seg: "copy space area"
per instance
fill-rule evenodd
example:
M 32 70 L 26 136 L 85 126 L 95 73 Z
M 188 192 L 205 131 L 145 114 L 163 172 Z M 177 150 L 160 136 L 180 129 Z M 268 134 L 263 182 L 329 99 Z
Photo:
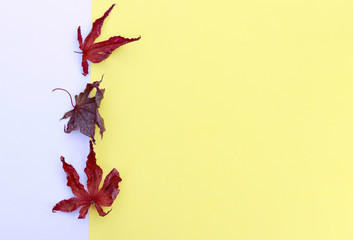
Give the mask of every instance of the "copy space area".
M 353 14 L 353 2 L 341 0 L 252 1 L 164 0 L 120 0 L 103 25 L 100 41 L 115 35 L 127 37 L 141 36 L 141 40 L 121 47 L 102 63 L 92 65 L 92 81 L 99 80 L 104 73 L 102 86 L 107 89 L 100 110 L 107 128 L 102 140 L 97 140 L 97 158 L 106 175 L 115 166 L 122 175 L 121 191 L 108 216 L 102 218 L 94 211 L 90 211 L 90 239 L 149 240 L 212 240 L 216 239 L 233 240 L 322 240 L 353 239 Z M 93 0 L 93 19 L 100 17 L 113 2 Z

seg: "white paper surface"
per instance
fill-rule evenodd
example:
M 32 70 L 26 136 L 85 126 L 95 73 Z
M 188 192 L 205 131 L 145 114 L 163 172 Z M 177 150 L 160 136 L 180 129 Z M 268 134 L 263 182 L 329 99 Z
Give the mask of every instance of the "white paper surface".
M 81 25 L 84 36 L 91 30 L 91 0 L 73 0 L 50 1 L 46 0 L 20 1 L 8 1 L 0 0 L 0 22 L 1 26 L 0 43 L 0 81 L 1 85 L 0 120 L 1 131 L 0 148 L 0 180 L 2 187 L 0 201 L 1 210 L 0 227 L 0 239 L 9 240 L 21 239 L 52 240 L 88 239 L 88 214 L 85 220 L 77 220 L 78 212 L 68 213 L 52 213 L 53 206 L 61 200 L 70 198 L 74 196 L 70 188 L 66 186 L 66 176 L 62 168 L 60 156 L 64 156 L 67 162 L 73 165 L 81 176 L 81 183 L 85 184 L 84 167 L 89 148 L 89 139 L 78 132 L 67 134 L 63 131 L 66 120 L 59 121 L 65 112 L 72 109 L 69 97 L 65 92 L 59 91 L 52 93 L 52 89 L 59 87 L 67 89 L 73 96 L 82 91 L 90 80 L 90 76 L 84 77 L 81 73 L 81 55 L 72 51 L 79 51 L 77 39 L 77 27 Z

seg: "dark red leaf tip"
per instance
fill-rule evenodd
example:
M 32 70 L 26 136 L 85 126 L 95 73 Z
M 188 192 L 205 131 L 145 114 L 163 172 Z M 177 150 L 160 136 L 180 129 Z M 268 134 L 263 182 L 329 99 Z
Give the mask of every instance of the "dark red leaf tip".
M 92 140 L 90 140 L 90 151 L 93 151 L 94 150 Z

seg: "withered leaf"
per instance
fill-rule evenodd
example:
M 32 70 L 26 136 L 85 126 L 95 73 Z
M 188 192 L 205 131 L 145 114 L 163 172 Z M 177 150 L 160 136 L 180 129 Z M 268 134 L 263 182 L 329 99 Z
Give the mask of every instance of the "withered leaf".
M 105 216 L 111 211 L 105 212 L 101 207 L 110 207 L 113 203 L 120 191 L 119 188 L 119 184 L 122 180 L 120 177 L 119 172 L 114 168 L 105 178 L 102 188 L 99 191 L 99 186 L 101 182 L 103 171 L 97 164 L 92 142 L 90 140 L 90 152 L 87 158 L 85 172 L 87 176 L 87 192 L 84 187 L 80 182 L 80 177 L 73 166 L 65 162 L 65 157 L 60 157 L 63 164 L 63 168 L 67 175 L 67 184 L 71 189 L 75 197 L 69 199 L 63 200 L 56 204 L 52 210 L 54 212 L 58 211 L 67 212 L 72 212 L 79 208 L 80 208 L 79 215 L 79 219 L 85 218 L 91 205 L 94 204 L 100 216 Z
M 64 132 L 69 133 L 75 130 L 80 130 L 80 132 L 89 137 L 95 142 L 94 135 L 95 137 L 95 124 L 100 128 L 100 134 L 102 138 L 105 130 L 104 121 L 100 114 L 98 110 L 105 91 L 105 89 L 100 89 L 99 86 L 103 78 L 99 81 L 95 81 L 93 84 L 89 83 L 87 84 L 85 90 L 75 97 L 76 104 L 74 106 L 71 98 L 71 102 L 73 106 L 73 110 L 66 112 L 61 119 L 65 119 L 70 117 L 66 127 L 64 127 Z M 93 89 L 96 89 L 96 93 L 94 97 L 88 97 Z M 68 93 L 65 89 L 57 88 L 52 91 L 59 90 L 63 90 Z
M 140 39 L 140 37 L 136 38 L 125 38 L 120 36 L 116 36 L 112 37 L 105 41 L 94 43 L 95 39 L 100 35 L 102 26 L 105 19 L 109 14 L 115 5 L 114 3 L 104 14 L 102 17 L 98 19 L 93 23 L 91 31 L 83 42 L 81 32 L 80 25 L 78 28 L 78 37 L 79 47 L 81 50 L 83 55 L 82 58 L 83 75 L 88 75 L 88 64 L 87 60 L 88 60 L 94 63 L 98 63 L 102 61 L 108 57 L 114 50 L 123 45 Z

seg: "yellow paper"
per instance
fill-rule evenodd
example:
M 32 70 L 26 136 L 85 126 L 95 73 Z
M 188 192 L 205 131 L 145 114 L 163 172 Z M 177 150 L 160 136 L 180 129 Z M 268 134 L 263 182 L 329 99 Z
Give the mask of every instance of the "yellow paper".
M 107 128 L 103 140 L 97 140 L 97 157 L 106 174 L 114 167 L 120 171 L 122 178 L 121 191 L 108 216 L 102 218 L 94 211 L 90 212 L 90 240 L 200 240 L 344 240 L 353 239 L 353 16 L 353 2 L 345 0 L 297 0 L 293 1 L 275 0 L 221 0 L 217 1 L 197 0 L 120 0 L 105 22 L 99 42 L 117 34 L 127 37 L 143 36 L 140 40 L 121 47 L 102 63 L 92 65 L 92 81 L 99 80 L 105 74 L 102 86 L 107 90 L 100 110 Z M 93 19 L 101 17 L 114 1 L 93 1 Z

